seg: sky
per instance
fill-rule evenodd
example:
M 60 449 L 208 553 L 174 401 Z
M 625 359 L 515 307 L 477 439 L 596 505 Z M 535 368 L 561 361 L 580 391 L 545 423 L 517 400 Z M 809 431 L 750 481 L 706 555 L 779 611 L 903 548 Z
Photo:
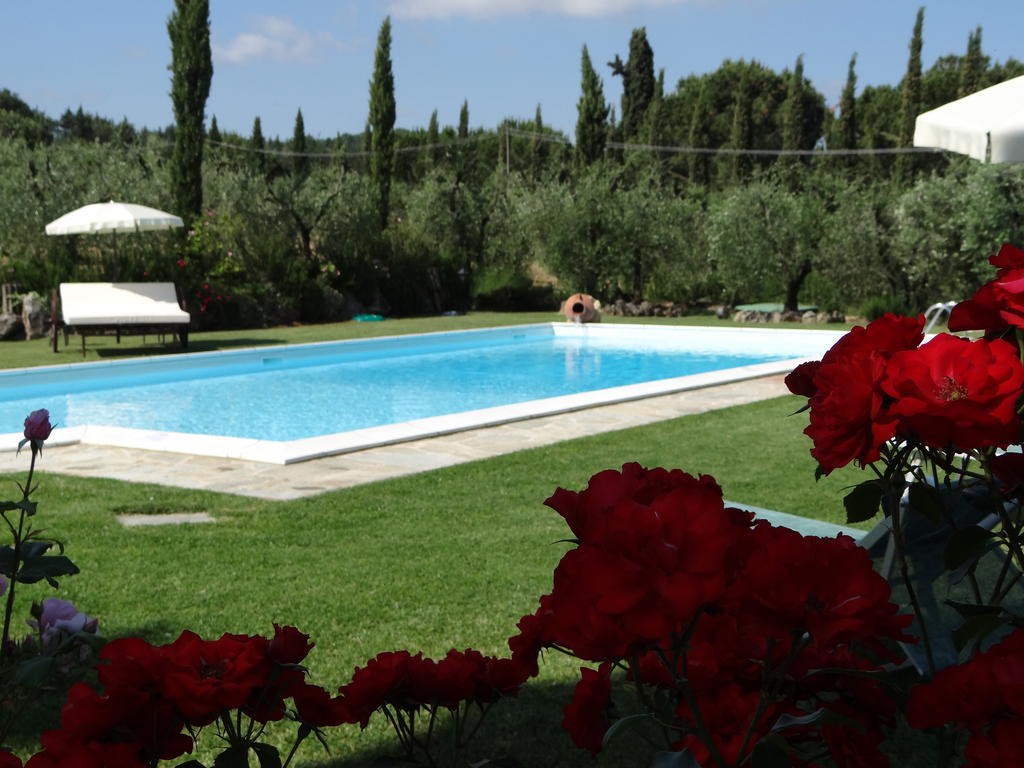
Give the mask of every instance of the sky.
M 851 56 L 856 52 L 858 87 L 897 83 L 905 71 L 918 0 L 459 0 L 209 0 L 214 73 L 206 114 L 216 116 L 220 130 L 249 135 L 257 115 L 266 137 L 290 138 L 300 108 L 308 135 L 325 138 L 364 130 L 376 40 L 383 20 L 390 15 L 398 128 L 425 128 L 434 109 L 441 125 L 457 125 L 462 102 L 467 101 L 471 127 L 496 127 L 504 118 L 532 119 L 539 104 L 544 122 L 573 137 L 580 89 L 580 50 L 586 45 L 609 102 L 620 112 L 621 82 L 605 64 L 618 54 L 625 61 L 632 29 L 645 27 L 657 70 L 664 69 L 667 92 L 683 77 L 714 71 L 725 59 L 752 59 L 781 72 L 803 54 L 805 74 L 833 107 L 838 101 Z M 0 0 L 0 84 L 52 118 L 76 108 L 118 121 L 125 117 L 138 128 L 160 128 L 172 123 L 167 22 L 174 0 Z M 1024 0 L 940 0 L 925 4 L 923 62 L 926 69 L 941 55 L 965 52 L 969 33 L 981 25 L 984 52 L 995 60 L 1024 59 Z

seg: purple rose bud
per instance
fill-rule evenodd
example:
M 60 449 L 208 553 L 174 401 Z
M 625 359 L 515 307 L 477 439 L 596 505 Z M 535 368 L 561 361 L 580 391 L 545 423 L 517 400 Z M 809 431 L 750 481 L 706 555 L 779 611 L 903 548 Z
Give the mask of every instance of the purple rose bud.
M 49 412 L 45 409 L 41 409 L 32 412 L 25 420 L 24 425 L 24 435 L 27 440 L 43 442 L 51 435 L 52 427 L 49 421 Z

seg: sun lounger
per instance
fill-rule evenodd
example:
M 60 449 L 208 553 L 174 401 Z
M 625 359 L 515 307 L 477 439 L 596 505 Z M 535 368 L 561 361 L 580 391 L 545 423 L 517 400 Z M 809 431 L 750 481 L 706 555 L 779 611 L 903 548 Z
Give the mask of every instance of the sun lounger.
M 172 334 L 178 337 L 182 347 L 187 347 L 190 314 L 182 309 L 174 283 L 61 283 L 60 288 L 60 314 L 54 313 L 63 325 L 66 345 L 69 332 L 78 333 L 82 339 L 82 353 L 85 354 L 85 338 L 89 335 L 115 335 L 119 343 L 121 335 Z M 57 352 L 57 323 L 53 329 L 53 349 Z

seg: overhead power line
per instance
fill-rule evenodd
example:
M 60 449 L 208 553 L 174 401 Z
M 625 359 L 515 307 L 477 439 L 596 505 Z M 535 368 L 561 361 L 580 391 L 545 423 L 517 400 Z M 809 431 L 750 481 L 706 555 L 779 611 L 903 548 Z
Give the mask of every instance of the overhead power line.
M 766 149 L 708 148 L 643 144 L 616 142 L 606 142 L 604 150 L 637 150 L 676 154 L 742 155 L 769 156 L 834 156 L 893 155 L 917 153 L 937 153 L 945 150 L 923 147 L 908 147 L 845 149 L 780 150 Z M 373 151 L 340 151 L 324 153 L 296 152 L 287 150 L 259 149 L 239 144 L 207 139 L 207 143 L 233 150 L 280 157 L 337 158 L 369 157 Z M 419 152 L 432 149 L 445 148 L 485 140 L 493 140 L 496 136 L 488 134 L 481 134 L 471 137 L 441 142 L 402 147 L 394 151 L 398 153 Z M 510 128 L 504 129 L 508 134 L 567 145 L 572 145 L 568 139 L 553 134 Z

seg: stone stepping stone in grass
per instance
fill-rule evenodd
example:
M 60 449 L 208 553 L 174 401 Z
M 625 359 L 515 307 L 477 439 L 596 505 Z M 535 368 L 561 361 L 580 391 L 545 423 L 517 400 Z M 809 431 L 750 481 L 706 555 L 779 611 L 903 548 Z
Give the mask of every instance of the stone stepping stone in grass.
M 131 527 L 198 523 L 214 523 L 217 519 L 204 512 L 189 513 L 143 514 L 119 514 L 116 520 L 126 527 Z

